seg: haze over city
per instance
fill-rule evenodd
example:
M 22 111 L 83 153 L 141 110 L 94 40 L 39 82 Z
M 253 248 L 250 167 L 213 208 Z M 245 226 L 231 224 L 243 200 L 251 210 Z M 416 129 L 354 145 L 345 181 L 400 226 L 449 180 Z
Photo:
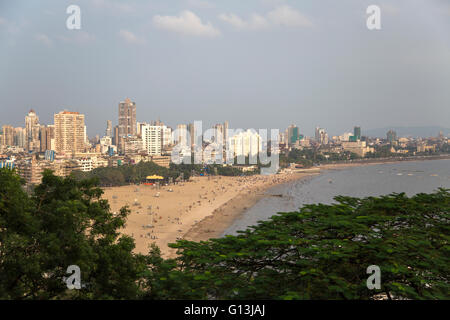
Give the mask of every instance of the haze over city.
M 313 135 L 315 126 L 326 127 L 330 134 L 339 134 L 351 130 L 356 123 L 366 129 L 393 126 L 434 126 L 450 127 L 450 94 L 448 88 L 450 81 L 450 4 L 442 0 L 385 1 L 380 4 L 382 15 L 382 30 L 371 31 L 366 28 L 366 9 L 370 1 L 311 1 L 211 1 L 199 0 L 161 1 L 77 1 L 82 13 L 81 30 L 67 30 L 65 22 L 67 18 L 66 9 L 73 1 L 46 1 L 35 2 L 21 1 L 0 2 L 0 92 L 2 115 L 1 124 L 23 125 L 25 114 L 32 108 L 36 110 L 42 123 L 52 123 L 54 114 L 65 109 L 85 114 L 88 136 L 104 133 L 106 119 L 117 123 L 117 104 L 127 96 L 137 103 L 137 121 L 161 120 L 170 125 L 202 119 L 206 126 L 226 120 L 235 128 L 285 128 L 292 123 L 297 123 L 304 134 Z

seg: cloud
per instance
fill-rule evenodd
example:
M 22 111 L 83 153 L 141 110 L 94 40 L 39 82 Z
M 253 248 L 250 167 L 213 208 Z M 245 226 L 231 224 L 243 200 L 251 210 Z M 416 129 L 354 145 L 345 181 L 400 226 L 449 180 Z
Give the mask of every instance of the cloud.
M 210 22 L 204 23 L 201 20 L 196 14 L 190 11 L 184 11 L 178 16 L 163 16 L 157 15 L 153 17 L 153 24 L 158 28 L 185 35 L 196 36 L 215 37 L 220 35 L 220 31 L 212 26 Z
M 310 27 L 313 25 L 310 19 L 297 10 L 287 5 L 279 7 L 272 11 L 268 13 L 268 17 L 270 21 L 274 24 L 282 26 L 293 27 Z
M 47 35 L 43 34 L 37 34 L 34 39 L 41 43 L 47 46 L 52 46 L 53 42 Z
M 267 13 L 266 15 L 252 14 L 248 20 L 244 20 L 235 14 L 220 14 L 218 18 L 238 29 L 242 29 L 257 30 L 275 26 L 292 27 L 311 27 L 313 24 L 310 19 L 297 10 L 287 5 L 282 5 Z
M 137 36 L 133 33 L 129 31 L 125 30 L 120 30 L 118 34 L 119 36 L 120 37 L 127 42 L 133 44 L 144 44 L 145 42 L 145 40 Z
M 20 32 L 21 30 L 26 24 L 25 22 L 20 23 L 20 25 L 16 23 L 8 21 L 7 19 L 0 17 L 0 28 L 4 28 L 8 33 L 12 34 L 16 34 Z
M 235 14 L 222 14 L 218 16 L 221 20 L 228 23 L 237 29 L 253 29 L 251 30 L 263 29 L 269 27 L 270 25 L 267 19 L 264 17 L 260 15 L 256 14 L 252 14 L 249 20 L 247 21 L 244 20 Z

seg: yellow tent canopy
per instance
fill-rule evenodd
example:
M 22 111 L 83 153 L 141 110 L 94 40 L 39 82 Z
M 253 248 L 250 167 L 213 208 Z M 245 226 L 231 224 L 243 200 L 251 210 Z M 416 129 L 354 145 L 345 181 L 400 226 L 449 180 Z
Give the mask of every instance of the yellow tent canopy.
M 151 175 L 153 176 L 147 176 L 146 179 L 149 180 L 163 180 L 164 178 L 164 177 L 156 175 Z

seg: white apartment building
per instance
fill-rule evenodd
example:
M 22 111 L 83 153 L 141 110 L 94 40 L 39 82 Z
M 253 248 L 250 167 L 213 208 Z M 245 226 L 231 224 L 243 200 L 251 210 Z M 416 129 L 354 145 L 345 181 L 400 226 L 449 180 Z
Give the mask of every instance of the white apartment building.
M 177 143 L 181 146 L 188 146 L 188 134 L 187 125 L 185 124 L 179 124 L 177 126 L 175 139 Z
M 230 138 L 230 149 L 232 153 L 235 157 L 238 156 L 256 156 L 262 149 L 262 141 L 260 135 L 254 131 L 248 129 L 247 131 L 239 133 Z
M 162 126 L 162 143 L 163 147 L 173 145 L 172 130 L 171 128 L 166 126 Z
M 162 148 L 163 142 L 163 134 L 164 126 L 153 126 L 148 124 L 141 126 L 141 133 L 143 145 L 145 150 L 147 151 L 148 155 L 161 155 Z

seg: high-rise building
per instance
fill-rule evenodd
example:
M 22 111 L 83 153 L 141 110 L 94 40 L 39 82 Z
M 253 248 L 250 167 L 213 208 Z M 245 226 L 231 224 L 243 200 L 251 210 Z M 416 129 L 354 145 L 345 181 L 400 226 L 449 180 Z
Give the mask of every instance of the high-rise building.
M 44 152 L 48 150 L 54 150 L 55 142 L 55 132 L 53 124 L 48 126 L 41 126 L 40 131 L 40 152 Z
M 1 144 L 5 146 L 13 146 L 14 144 L 14 138 L 15 130 L 12 126 L 8 125 L 4 125 L 2 129 L 3 133 L 2 137 L 2 141 L 0 141 L 0 145 Z
M 176 140 L 179 145 L 184 147 L 188 146 L 188 141 L 187 137 L 188 133 L 187 126 L 186 124 L 178 124 L 176 129 L 177 133 L 175 137 Z
M 32 127 L 32 141 L 30 142 L 29 151 L 40 152 L 40 141 L 41 143 L 40 137 L 41 129 L 41 125 L 37 124 Z
M 230 139 L 230 150 L 234 156 L 256 156 L 262 149 L 262 139 L 258 133 L 249 129 L 244 132 L 240 132 L 232 137 Z
M 325 129 L 318 127 L 316 127 L 315 134 L 315 140 L 320 144 L 328 144 L 328 135 L 325 130 Z
M 387 140 L 391 143 L 392 143 L 397 140 L 397 133 L 393 130 L 392 129 L 387 132 Z
M 288 137 L 288 144 L 290 145 L 294 145 L 298 141 L 300 136 L 299 129 L 298 127 L 292 124 L 292 125 L 289 126 L 287 130 L 288 132 L 287 139 Z
M 195 131 L 195 127 L 194 123 L 191 123 L 187 125 L 187 129 L 189 133 L 190 140 L 189 143 L 192 149 L 193 148 L 195 147 L 195 136 L 196 132 Z
M 226 121 L 224 123 L 224 146 L 227 142 L 229 137 L 228 134 L 229 127 L 229 123 L 230 122 Z
M 112 137 L 113 135 L 112 121 L 111 120 L 107 120 L 107 125 L 105 135 L 107 137 Z
M 113 145 L 118 146 L 119 144 L 119 126 L 117 125 L 118 126 L 114 126 L 114 129 L 113 134 L 114 132 L 113 139 Z
M 225 140 L 225 134 L 224 125 L 222 124 L 217 124 L 213 126 L 214 132 L 214 142 L 218 144 L 223 144 Z
M 63 111 L 59 113 L 54 115 L 55 145 L 57 153 L 80 153 L 84 152 L 85 148 L 85 116 L 76 112 Z
M 39 151 L 39 134 L 40 130 L 39 125 L 39 119 L 36 113 L 33 109 L 31 109 L 25 118 L 26 137 L 27 141 L 27 150 L 33 151 Z
M 41 126 L 40 127 L 40 135 L 39 133 L 40 141 L 40 152 L 45 152 L 47 149 L 47 132 L 46 127 L 47 126 L 43 125 Z
M 18 127 L 19 128 L 15 128 L 14 145 L 19 146 L 17 147 L 23 148 L 25 149 L 27 145 L 26 134 L 26 128 Z
M 153 126 L 148 124 L 141 127 L 141 133 L 143 145 L 149 155 L 161 155 L 163 140 L 163 126 Z
M 163 125 L 162 134 L 162 143 L 163 147 L 169 146 L 173 144 L 172 134 L 172 130 L 170 127 L 164 126 Z
M 355 126 L 354 129 L 354 136 L 356 140 L 361 140 L 361 127 L 357 126 Z
M 136 109 L 136 105 L 134 101 L 133 103 L 128 97 L 126 100 L 119 103 L 119 136 L 137 135 Z

